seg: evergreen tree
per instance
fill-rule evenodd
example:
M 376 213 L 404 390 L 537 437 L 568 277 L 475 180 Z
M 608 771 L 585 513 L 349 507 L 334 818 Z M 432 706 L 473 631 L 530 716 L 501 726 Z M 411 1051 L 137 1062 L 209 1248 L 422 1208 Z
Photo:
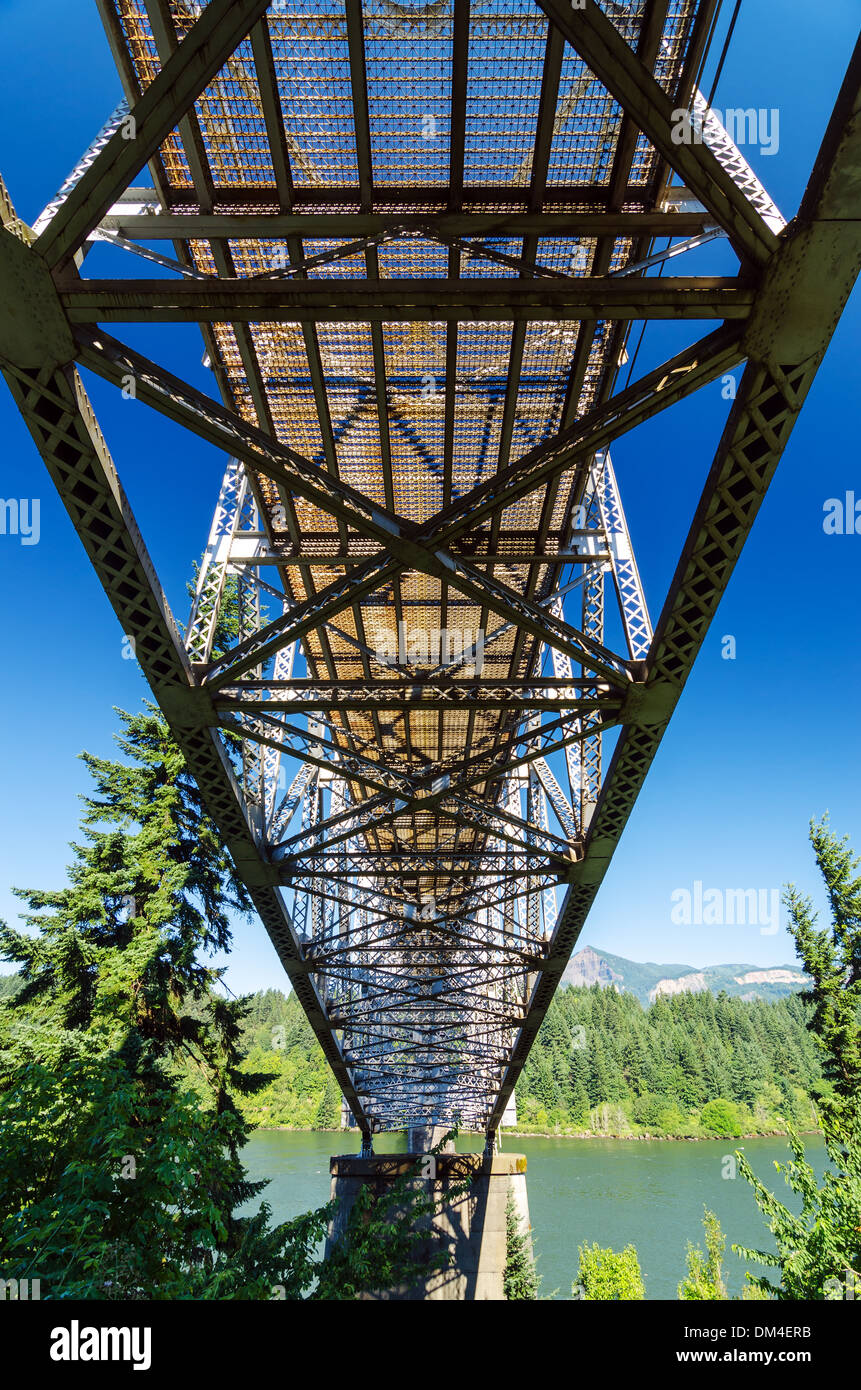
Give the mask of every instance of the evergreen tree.
M 588 1094 L 582 1084 L 578 1081 L 574 1086 L 572 1090 L 571 1107 L 570 1111 L 572 1120 L 579 1125 L 585 1124 L 588 1119 L 590 1107 Z
M 506 1261 L 503 1281 L 504 1297 L 508 1300 L 536 1300 L 538 1296 L 539 1282 L 532 1254 L 530 1237 L 520 1230 L 521 1221 L 512 1195 L 509 1191 L 506 1208 Z
M 691 1039 L 684 1035 L 679 1039 L 678 1051 L 679 1063 L 678 1070 L 679 1074 L 676 1087 L 676 1093 L 681 1101 L 688 1106 L 696 1106 L 704 1099 L 705 1089 L 700 1067 L 700 1060 L 696 1049 Z
M 318 1106 L 315 1121 L 317 1129 L 335 1129 L 339 1127 L 341 1110 L 341 1099 L 340 1092 L 333 1076 L 329 1071 L 326 1080 L 325 1089 Z
M 608 1070 L 605 1055 L 604 1043 L 600 1034 L 596 1031 L 591 1039 L 590 1054 L 591 1069 L 588 1088 L 589 1092 L 590 1104 L 594 1106 L 609 1099 L 610 1084 Z
M 778 1166 L 790 1188 L 803 1199 L 800 1215 L 792 1212 L 756 1177 L 744 1155 L 739 1155 L 741 1171 L 754 1188 L 755 1197 L 777 1244 L 777 1253 L 738 1249 L 738 1253 L 758 1260 L 778 1272 L 778 1282 L 747 1276 L 761 1290 L 781 1300 L 856 1297 L 861 1293 L 861 1018 L 861 877 L 857 872 L 861 861 L 830 830 L 827 818 L 811 825 L 810 838 L 827 893 L 831 914 L 831 927 L 819 929 L 811 901 L 790 885 L 783 898 L 790 917 L 789 927 L 812 985 L 806 997 L 813 1009 L 810 1026 L 822 1058 L 823 1070 L 833 1089 L 819 1101 L 820 1124 L 833 1169 L 819 1184 L 797 1133 L 790 1130 L 791 1162 Z
M 223 999 L 214 991 L 221 975 L 199 957 L 230 946 L 229 911 L 247 911 L 248 900 L 159 712 L 152 705 L 136 716 L 120 712 L 122 732 L 116 739 L 128 762 L 81 755 L 95 783 L 95 793 L 83 798 L 82 833 L 64 890 L 21 890 L 33 936 L 0 926 L 0 954 L 19 964 L 23 987 L 3 1008 L 0 1023 L 0 1091 L 7 1138 L 36 1114 L 27 1150 L 1 1165 L 0 1208 L 4 1233 L 21 1261 L 35 1254 L 56 1292 L 91 1297 L 109 1285 L 115 1295 L 167 1297 L 192 1289 L 195 1296 L 265 1297 L 274 1283 L 303 1284 L 306 1257 L 326 1224 L 321 1212 L 309 1224 L 299 1269 L 286 1245 L 287 1229 L 271 1232 L 265 1205 L 252 1217 L 235 1214 L 266 1185 L 247 1182 L 239 1154 L 250 1131 L 234 1100 L 235 1092 L 252 1092 L 267 1079 L 240 1069 L 244 1002 Z M 53 1192 L 58 1175 L 65 1208 Z M 57 1208 L 41 1231 L 38 1218 Z
M 265 1202 L 251 1216 L 237 1214 L 266 1184 L 248 1182 L 240 1155 L 250 1129 L 236 1098 L 247 1103 L 271 1077 L 243 1064 L 249 1033 L 259 1026 L 272 1047 L 272 1015 L 285 1019 L 283 1040 L 291 1051 L 317 1044 L 296 1002 L 273 991 L 253 1003 L 225 999 L 216 992 L 222 974 L 199 957 L 230 946 L 229 912 L 247 910 L 248 901 L 161 715 L 150 705 L 140 715 L 121 714 L 123 763 L 82 755 L 95 783 L 95 794 L 84 798 L 83 843 L 75 845 L 67 889 L 23 891 L 32 936 L 0 924 L 0 957 L 19 963 L 20 989 L 0 1002 L 0 1241 L 6 1278 L 26 1278 L 38 1270 L 43 1297 L 140 1299 L 351 1298 L 413 1279 L 426 1268 L 421 1224 L 435 1205 L 407 1181 L 373 1210 L 358 1204 L 330 1258 L 321 1264 L 316 1254 L 332 1216 L 332 1204 L 274 1227 Z M 323 1092 L 325 1118 L 336 1114 L 334 1081 Z
M 561 1094 L 554 1073 L 552 1063 L 545 1049 L 539 1049 L 535 1067 L 534 1093 L 539 1102 L 548 1112 L 557 1107 L 561 1104 Z

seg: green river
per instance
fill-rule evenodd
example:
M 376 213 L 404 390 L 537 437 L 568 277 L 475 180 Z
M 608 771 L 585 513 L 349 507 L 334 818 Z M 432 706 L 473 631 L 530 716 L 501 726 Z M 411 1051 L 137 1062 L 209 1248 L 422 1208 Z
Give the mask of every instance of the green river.
M 619 1249 L 631 1242 L 637 1247 L 649 1299 L 673 1299 L 685 1268 L 686 1242 L 703 1243 L 701 1223 L 704 1205 L 716 1212 L 727 1236 L 725 1272 L 731 1294 L 739 1296 L 745 1265 L 728 1249 L 733 1242 L 760 1248 L 773 1248 L 750 1189 L 742 1177 L 725 1177 L 734 1148 L 742 1147 L 757 1174 L 783 1199 L 787 1189 L 772 1164 L 788 1157 L 786 1141 L 779 1138 L 688 1142 L 550 1138 L 505 1136 L 504 1148 L 527 1156 L 529 1206 L 543 1297 L 569 1298 L 578 1263 L 578 1245 L 587 1241 Z M 330 1155 L 358 1151 L 357 1135 L 322 1132 L 257 1131 L 243 1154 L 252 1180 L 271 1179 L 263 1195 L 278 1221 L 328 1201 Z M 808 1155 L 818 1174 L 826 1167 L 826 1154 L 820 1137 L 806 1137 Z M 375 1145 L 378 1152 L 404 1150 L 403 1136 L 381 1136 Z M 482 1148 L 479 1136 L 462 1136 L 457 1143 L 462 1151 Z

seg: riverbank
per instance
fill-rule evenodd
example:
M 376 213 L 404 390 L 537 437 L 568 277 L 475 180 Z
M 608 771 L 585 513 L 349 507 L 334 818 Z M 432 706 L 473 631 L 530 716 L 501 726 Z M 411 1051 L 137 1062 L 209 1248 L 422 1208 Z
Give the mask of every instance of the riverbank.
M 680 1135 L 653 1133 L 617 1133 L 597 1134 L 591 1131 L 564 1132 L 511 1130 L 505 1129 L 505 1137 L 586 1140 L 592 1141 L 605 1139 L 622 1142 L 631 1141 L 709 1143 L 720 1139 L 731 1140 L 742 1140 L 788 1138 L 788 1131 L 779 1129 L 762 1130 L 748 1133 L 721 1135 L 706 1133 L 694 1135 Z M 796 1131 L 801 1135 L 816 1135 L 821 1132 L 815 1128 Z
M 788 1138 L 788 1131 L 777 1129 L 726 1135 L 707 1134 L 689 1135 L 678 1135 L 654 1133 L 596 1133 L 589 1131 L 568 1132 L 558 1131 L 537 1131 L 506 1128 L 502 1135 L 504 1140 L 511 1138 L 592 1141 L 610 1140 L 618 1142 L 639 1141 L 647 1142 L 698 1143 L 712 1143 L 719 1140 L 734 1141 Z M 313 1134 L 358 1132 L 342 1130 L 338 1127 L 275 1125 L 261 1125 L 255 1127 L 254 1133 L 300 1133 Z M 818 1136 L 821 1132 L 815 1128 L 807 1128 L 797 1131 L 802 1137 Z M 484 1136 L 475 1131 L 462 1131 L 463 1135 L 482 1140 Z

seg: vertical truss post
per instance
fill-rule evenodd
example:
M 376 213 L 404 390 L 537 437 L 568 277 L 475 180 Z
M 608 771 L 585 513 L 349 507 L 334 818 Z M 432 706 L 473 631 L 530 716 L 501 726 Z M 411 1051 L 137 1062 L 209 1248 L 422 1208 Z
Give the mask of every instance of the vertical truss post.
M 211 658 L 228 573 L 232 542 L 240 527 L 243 504 L 247 491 L 247 479 L 244 465 L 233 457 L 228 462 L 220 489 L 207 544 L 198 574 L 195 594 L 185 639 L 186 649 L 192 662 L 206 664 Z
M 580 745 L 581 762 L 580 769 L 580 823 L 584 834 L 588 829 L 600 792 L 602 772 L 602 737 L 601 733 L 588 734 L 589 727 L 600 722 L 600 717 L 587 713 L 581 722 L 584 735 Z M 587 570 L 583 581 L 581 629 L 592 640 L 603 645 L 604 635 L 604 593 L 605 575 L 603 565 L 591 565 Z M 602 518 L 595 476 L 593 472 L 585 501 L 587 530 L 594 532 L 597 543 L 602 539 Z M 588 670 L 584 666 L 580 672 L 585 680 L 588 676 Z
M 596 457 L 593 472 L 593 483 L 598 502 L 601 523 L 610 554 L 610 564 L 624 627 L 629 652 L 632 660 L 646 660 L 653 636 L 653 630 L 610 455 L 609 449 Z

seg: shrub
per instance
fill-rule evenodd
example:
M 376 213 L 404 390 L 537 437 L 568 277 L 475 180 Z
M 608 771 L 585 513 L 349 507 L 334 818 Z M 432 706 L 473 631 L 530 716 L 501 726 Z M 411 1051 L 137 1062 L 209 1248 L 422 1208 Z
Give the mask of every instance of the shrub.
M 645 1289 L 635 1246 L 629 1245 L 619 1252 L 596 1245 L 585 1244 L 579 1247 L 578 1283 L 584 1301 L 633 1301 L 645 1299 Z
M 735 1136 L 740 1134 L 740 1126 L 737 1108 L 733 1103 L 722 1098 L 715 1098 L 707 1103 L 701 1111 L 700 1122 L 702 1128 L 717 1136 Z

